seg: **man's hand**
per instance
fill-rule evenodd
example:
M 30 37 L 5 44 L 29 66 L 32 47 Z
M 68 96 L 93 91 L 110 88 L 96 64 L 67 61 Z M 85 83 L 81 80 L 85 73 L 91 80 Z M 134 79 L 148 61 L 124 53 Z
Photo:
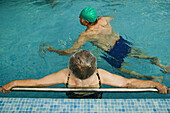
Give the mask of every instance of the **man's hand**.
M 39 48 L 39 56 L 42 58 L 44 58 L 46 53 L 50 47 L 51 51 L 53 49 L 52 46 L 51 48 L 49 44 L 45 43 L 44 43 L 40 45 Z M 50 51 L 50 50 L 49 49 L 49 51 Z
M 53 47 L 50 47 L 46 49 L 49 51 L 52 51 L 53 49 Z

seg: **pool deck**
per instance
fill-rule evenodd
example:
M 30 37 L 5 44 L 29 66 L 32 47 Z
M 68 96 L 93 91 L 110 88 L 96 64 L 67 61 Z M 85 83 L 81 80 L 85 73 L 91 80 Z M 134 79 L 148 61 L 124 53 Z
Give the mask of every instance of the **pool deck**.
M 43 98 L 0 98 L 0 112 L 3 113 L 43 113 L 41 112 L 49 113 L 53 112 L 66 113 L 81 113 L 79 112 L 86 113 L 102 113 L 106 112 L 111 113 L 109 112 L 118 113 L 170 113 L 170 99 L 63 99 Z

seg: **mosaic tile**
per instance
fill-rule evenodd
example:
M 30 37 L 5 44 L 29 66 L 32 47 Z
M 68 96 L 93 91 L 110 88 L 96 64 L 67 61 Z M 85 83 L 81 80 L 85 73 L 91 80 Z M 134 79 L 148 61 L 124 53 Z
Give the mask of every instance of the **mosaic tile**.
M 39 99 L 33 98 L 0 98 L 0 109 L 1 113 L 5 113 L 9 112 L 14 113 L 43 113 L 41 112 L 50 113 L 56 112 L 63 113 L 72 113 L 70 112 L 79 113 L 81 112 L 86 113 L 91 113 L 89 112 L 98 113 L 102 112 L 100 113 L 106 112 L 111 113 L 109 112 L 124 113 L 133 113 L 131 112 L 140 113 L 144 113 L 142 112 L 149 113 L 160 113 L 158 112 L 165 113 L 170 113 L 170 99 L 57 99 L 37 98 Z

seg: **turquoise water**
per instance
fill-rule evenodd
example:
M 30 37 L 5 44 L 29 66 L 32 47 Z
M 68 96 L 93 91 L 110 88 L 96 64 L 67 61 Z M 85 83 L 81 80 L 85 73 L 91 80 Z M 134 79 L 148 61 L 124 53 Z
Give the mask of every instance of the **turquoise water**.
M 58 0 L 56 8 L 52 8 L 50 4 L 46 4 L 45 0 L 29 0 L 31 1 L 24 0 L 20 1 L 14 0 L 1 0 L 0 3 L 0 70 L 0 84 L 1 86 L 13 80 L 22 79 L 28 79 L 33 78 L 38 79 L 67 67 L 69 58 L 65 56 L 60 56 L 55 53 L 47 53 L 45 56 L 45 60 L 39 57 L 39 45 L 43 43 L 48 43 L 52 46 L 58 49 L 65 49 L 71 47 L 73 43 L 78 37 L 81 32 L 86 29 L 79 22 L 79 14 L 82 9 L 89 6 L 94 7 L 97 11 L 99 16 L 114 16 L 115 20 L 111 23 L 116 32 L 128 37 L 126 39 L 134 43 L 137 48 L 139 48 L 147 53 L 151 56 L 157 56 L 161 60 L 163 65 L 170 65 L 170 56 L 169 41 L 170 43 L 169 32 L 170 26 L 169 19 L 170 1 L 166 0 L 137 0 L 139 1 L 131 0 L 85 0 L 87 1 L 75 0 Z M 132 61 L 131 66 L 126 68 L 148 75 L 164 76 L 164 84 L 170 88 L 170 74 L 162 74 L 156 66 L 149 64 L 149 61 L 142 60 L 138 60 L 134 58 L 127 58 L 126 61 Z M 154 93 L 104 93 L 103 98 L 169 98 L 169 95 L 161 95 Z M 50 92 L 46 93 L 24 92 L 13 92 L 9 94 L 0 94 L 3 97 L 49 97 L 66 98 L 65 93 L 56 93 Z M 98 57 L 98 67 L 105 69 L 113 73 L 120 73 L 114 69 L 105 61 L 100 58 L 101 51 L 89 43 L 88 43 L 82 48 L 90 51 Z M 65 87 L 62 83 L 61 85 L 57 85 L 57 87 Z M 131 76 L 125 76 L 129 78 Z

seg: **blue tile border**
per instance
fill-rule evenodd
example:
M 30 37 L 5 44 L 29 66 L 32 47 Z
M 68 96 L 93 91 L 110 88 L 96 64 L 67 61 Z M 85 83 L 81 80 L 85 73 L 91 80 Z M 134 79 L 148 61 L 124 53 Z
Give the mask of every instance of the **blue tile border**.
M 43 113 L 41 112 L 50 113 L 56 112 L 63 113 L 81 113 L 79 112 L 87 113 L 91 113 L 89 112 L 96 113 L 100 113 L 106 112 L 111 113 L 109 112 L 122 113 L 134 113 L 132 112 L 139 113 L 170 113 L 170 99 L 57 99 L 39 98 L 0 98 L 0 112 L 3 113 L 8 113 L 6 112 L 15 113 Z

